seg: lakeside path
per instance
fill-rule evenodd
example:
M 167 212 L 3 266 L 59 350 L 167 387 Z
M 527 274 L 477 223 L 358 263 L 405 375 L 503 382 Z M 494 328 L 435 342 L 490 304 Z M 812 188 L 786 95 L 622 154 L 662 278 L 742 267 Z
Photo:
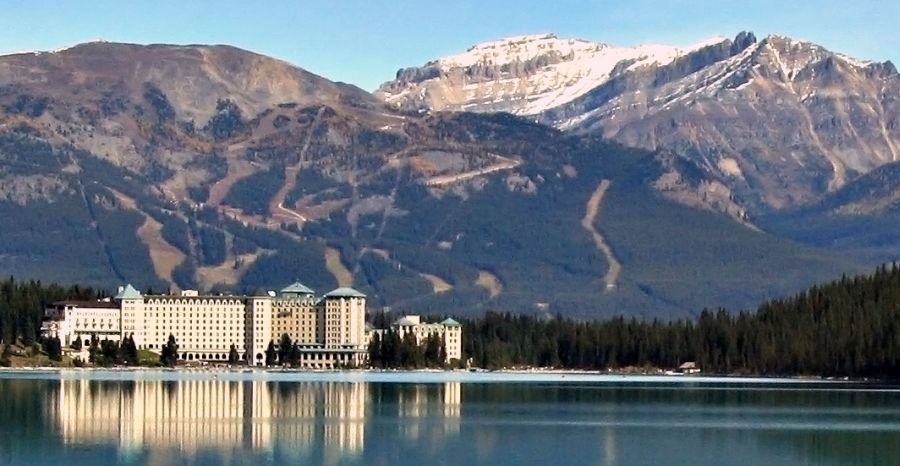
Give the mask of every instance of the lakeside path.
M 383 371 L 361 370 L 335 371 L 305 371 L 210 368 L 184 369 L 71 369 L 36 368 L 32 369 L 0 369 L 0 379 L 123 381 L 166 381 L 199 380 L 296 382 L 411 383 L 415 384 L 456 382 L 463 383 L 521 383 L 634 384 L 665 385 L 673 387 L 702 384 L 728 385 L 793 386 L 800 388 L 805 385 L 854 385 L 860 382 L 804 378 L 777 378 L 755 377 L 608 374 L 593 372 L 565 371 L 505 371 L 483 372 L 453 371 Z

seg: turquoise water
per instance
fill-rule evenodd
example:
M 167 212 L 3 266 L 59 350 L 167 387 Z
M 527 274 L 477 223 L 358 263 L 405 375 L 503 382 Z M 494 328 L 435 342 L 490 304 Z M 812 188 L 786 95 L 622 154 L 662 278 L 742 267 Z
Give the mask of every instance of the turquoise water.
M 598 376 L 566 374 L 426 373 L 334 373 L 110 371 L 30 372 L 0 372 L 0 465 L 60 464 L 69 466 L 111 464 L 160 465 L 266 464 L 393 465 L 537 465 L 560 464 L 621 465 L 670 464 L 713 465 L 900 465 L 900 391 L 889 386 L 773 380 Z

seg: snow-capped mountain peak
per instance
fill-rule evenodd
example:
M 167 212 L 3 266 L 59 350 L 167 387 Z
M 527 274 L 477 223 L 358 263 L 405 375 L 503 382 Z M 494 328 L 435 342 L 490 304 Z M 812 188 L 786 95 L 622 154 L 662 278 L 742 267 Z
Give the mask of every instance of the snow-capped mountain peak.
M 381 87 L 378 91 L 387 102 L 403 105 L 414 95 L 426 100 L 430 108 L 463 110 L 495 105 L 491 110 L 503 110 L 525 115 L 534 114 L 571 101 L 605 82 L 617 72 L 632 70 L 645 66 L 661 66 L 700 49 L 724 43 L 729 40 L 718 36 L 684 47 L 656 44 L 622 47 L 579 39 L 561 39 L 552 33 L 511 37 L 479 44 L 462 53 L 441 58 L 420 68 L 411 68 L 398 72 L 398 79 Z M 446 77 L 452 85 L 462 88 L 447 93 L 443 82 Z M 504 105 L 508 101 L 518 101 L 517 105 Z
M 386 102 L 408 110 L 437 110 L 514 113 L 565 131 L 596 134 L 625 144 L 654 150 L 667 148 L 703 167 L 734 195 L 751 205 L 781 208 L 800 205 L 847 184 L 855 176 L 887 163 L 900 162 L 900 103 L 900 75 L 892 62 L 877 63 L 858 60 L 807 41 L 772 34 L 758 41 L 754 33 L 742 32 L 732 39 L 714 38 L 683 47 L 668 45 L 617 46 L 577 39 L 562 39 L 552 34 L 513 37 L 477 45 L 462 53 L 438 59 L 421 67 L 399 70 L 396 80 L 384 84 L 377 92 Z

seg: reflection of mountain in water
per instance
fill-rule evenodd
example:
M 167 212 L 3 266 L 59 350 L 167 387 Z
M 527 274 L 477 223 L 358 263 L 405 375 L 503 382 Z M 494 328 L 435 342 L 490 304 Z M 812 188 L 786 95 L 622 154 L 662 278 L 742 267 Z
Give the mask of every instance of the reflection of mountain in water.
M 399 418 L 409 418 L 409 423 L 401 422 L 401 427 L 411 439 L 415 439 L 424 419 L 448 418 L 441 433 L 459 433 L 460 385 L 454 382 L 429 386 L 415 385 L 383 390 L 384 386 L 361 383 L 284 383 L 256 381 L 184 380 L 176 382 L 138 380 L 112 383 L 83 380 L 60 380 L 58 391 L 47 401 L 45 409 L 48 420 L 58 428 L 63 441 L 68 444 L 94 444 L 117 445 L 119 453 L 126 456 L 142 451 L 175 450 L 192 456 L 203 450 L 233 448 L 271 454 L 276 449 L 283 455 L 298 459 L 320 451 L 325 462 L 361 455 L 365 444 L 366 419 L 373 391 L 380 400 L 386 395 L 396 400 Z

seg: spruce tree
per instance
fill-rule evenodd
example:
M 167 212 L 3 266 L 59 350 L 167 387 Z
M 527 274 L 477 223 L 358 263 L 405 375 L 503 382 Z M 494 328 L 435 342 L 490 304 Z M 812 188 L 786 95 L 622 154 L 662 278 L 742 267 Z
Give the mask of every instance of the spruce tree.
M 178 357 L 178 346 L 176 341 L 174 335 L 170 334 L 166 343 L 162 349 L 160 360 L 161 364 L 168 367 L 175 367 Z
M 265 365 L 270 366 L 274 365 L 276 361 L 277 353 L 275 347 L 274 341 L 270 340 L 269 344 L 265 352 Z
M 93 364 L 99 364 L 98 360 L 101 358 L 100 343 L 96 335 L 92 334 L 91 336 L 89 350 L 89 362 Z
M 381 333 L 375 332 L 368 346 L 368 355 L 370 367 L 385 367 L 382 358 L 382 342 L 380 334 Z
M 45 345 L 45 349 L 50 359 L 56 361 L 62 361 L 62 351 L 60 339 L 55 336 L 46 340 Z
M 126 364 L 134 366 L 138 364 L 138 352 L 133 337 L 133 333 L 124 338 L 122 342 L 121 347 L 122 358 Z
M 281 337 L 278 347 L 278 357 L 280 365 L 285 365 L 289 363 L 293 347 L 292 341 L 289 335 L 285 333 Z
M 297 367 L 301 365 L 302 352 L 300 346 L 295 343 L 292 347 L 290 357 L 290 362 L 293 366 Z
M 234 365 L 234 364 L 238 364 L 240 358 L 237 350 L 235 344 L 232 343 L 230 347 L 228 358 L 228 363 Z

